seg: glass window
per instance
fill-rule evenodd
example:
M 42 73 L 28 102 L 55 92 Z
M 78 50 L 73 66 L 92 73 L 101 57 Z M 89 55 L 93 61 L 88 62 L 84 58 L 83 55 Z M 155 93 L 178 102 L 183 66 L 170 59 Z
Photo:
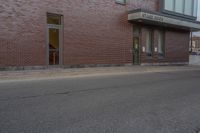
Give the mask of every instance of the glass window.
M 125 4 L 126 2 L 126 0 L 115 0 L 116 3 Z
M 146 33 L 146 55 L 148 56 L 152 56 L 152 48 L 153 50 L 152 45 L 153 40 L 152 42 L 153 36 L 153 34 L 152 30 L 147 30 Z
M 174 7 L 174 0 L 165 0 L 165 4 L 164 2 L 165 6 L 165 9 L 171 11 L 173 11 Z
M 197 17 L 198 4 L 198 0 L 164 0 L 164 9 L 168 11 L 172 11 L 173 14 L 173 12 L 185 15 L 194 16 L 192 17 Z
M 133 36 L 138 37 L 140 34 L 140 28 L 136 26 L 134 26 L 133 29 Z
M 184 0 L 175 0 L 175 11 L 179 13 L 182 13 L 183 14 Z
M 185 12 L 184 10 L 185 15 L 189 15 L 192 16 L 192 0 L 185 0 Z
M 48 14 L 47 17 L 47 22 L 48 24 L 52 24 L 61 25 L 61 16 L 60 15 Z
M 48 29 L 49 35 L 48 39 L 49 38 L 48 42 L 49 40 L 49 65 L 59 65 L 59 43 L 60 45 L 59 36 L 60 36 L 59 33 L 59 29 L 50 28 Z
M 197 14 L 198 2 L 197 0 L 194 0 L 194 4 L 193 15 L 195 17 L 197 17 Z
M 158 31 L 158 43 L 157 41 L 158 45 L 158 56 L 160 57 L 164 57 L 165 53 L 165 36 L 164 31 Z

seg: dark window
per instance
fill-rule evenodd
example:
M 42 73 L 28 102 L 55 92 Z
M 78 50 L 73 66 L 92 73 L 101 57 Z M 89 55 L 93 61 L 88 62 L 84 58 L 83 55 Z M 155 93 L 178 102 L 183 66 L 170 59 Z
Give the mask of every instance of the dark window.
M 61 16 L 59 15 L 51 14 L 47 14 L 47 23 L 50 24 L 61 25 Z
M 116 3 L 122 4 L 126 4 L 126 0 L 115 0 Z
M 145 37 L 146 35 L 146 55 L 151 57 L 152 55 L 153 47 L 152 42 L 153 44 L 153 31 L 151 30 L 147 30 L 146 33 Z
M 158 56 L 160 57 L 164 57 L 165 55 L 165 35 L 164 31 L 158 31 L 158 43 L 157 41 L 158 45 Z

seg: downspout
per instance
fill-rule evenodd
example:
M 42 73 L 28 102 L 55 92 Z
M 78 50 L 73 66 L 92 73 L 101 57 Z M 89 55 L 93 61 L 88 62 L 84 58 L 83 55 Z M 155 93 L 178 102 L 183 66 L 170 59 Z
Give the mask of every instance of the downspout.
M 193 39 L 193 32 L 191 32 L 191 40 L 190 38 L 191 42 L 191 48 L 190 53 L 194 52 L 193 51 L 192 49 L 193 45 L 192 47 Z

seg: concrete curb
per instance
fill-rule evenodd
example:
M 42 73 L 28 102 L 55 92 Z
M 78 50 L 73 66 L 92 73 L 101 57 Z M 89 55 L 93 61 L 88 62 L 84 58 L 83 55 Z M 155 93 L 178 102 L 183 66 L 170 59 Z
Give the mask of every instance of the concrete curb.
M 37 80 L 46 79 L 65 78 L 85 77 L 94 76 L 114 75 L 118 75 L 137 74 L 151 73 L 160 72 L 165 72 L 184 71 L 200 71 L 200 67 L 198 66 L 126 66 L 122 67 L 105 67 L 89 68 L 85 68 L 65 69 L 54 69 L 38 70 L 18 71 L 10 71 L 0 72 L 0 82 L 12 81 L 29 80 Z

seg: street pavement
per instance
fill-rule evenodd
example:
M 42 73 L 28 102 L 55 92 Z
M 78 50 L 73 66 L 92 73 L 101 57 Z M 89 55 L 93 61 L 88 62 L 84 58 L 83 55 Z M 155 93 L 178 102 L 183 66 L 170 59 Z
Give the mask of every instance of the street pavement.
M 158 72 L 135 74 L 103 75 L 97 75 L 82 77 L 63 78 L 32 80 L 27 80 L 3 82 L 0 83 L 0 133 L 197 133 L 200 128 L 200 73 L 199 69 L 194 71 L 188 71 Z

